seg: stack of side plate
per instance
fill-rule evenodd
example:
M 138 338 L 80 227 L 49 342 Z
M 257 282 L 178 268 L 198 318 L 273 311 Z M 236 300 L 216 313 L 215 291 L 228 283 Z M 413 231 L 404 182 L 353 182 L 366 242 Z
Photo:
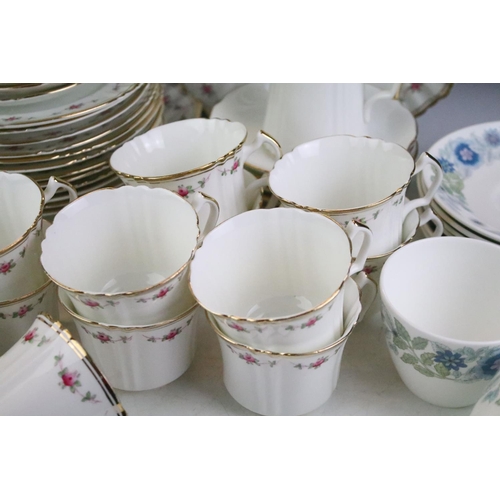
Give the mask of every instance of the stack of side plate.
M 500 243 L 500 121 L 479 124 L 458 130 L 442 138 L 427 151 L 438 160 L 443 168 L 444 176 L 443 182 L 430 205 L 443 222 L 445 235 L 462 236 Z M 432 172 L 424 171 L 417 181 L 418 190 L 421 195 L 432 182 Z
M 123 184 L 109 166 L 109 159 L 113 151 L 127 141 L 161 124 L 164 105 L 161 84 L 122 83 L 104 84 L 82 83 L 75 84 L 3 84 L 0 88 L 0 170 L 22 173 L 37 181 L 41 187 L 45 187 L 50 176 L 56 176 L 72 184 L 80 196 L 98 188 L 119 186 Z M 46 206 L 44 216 L 49 220 L 68 202 L 67 193 L 56 195 Z

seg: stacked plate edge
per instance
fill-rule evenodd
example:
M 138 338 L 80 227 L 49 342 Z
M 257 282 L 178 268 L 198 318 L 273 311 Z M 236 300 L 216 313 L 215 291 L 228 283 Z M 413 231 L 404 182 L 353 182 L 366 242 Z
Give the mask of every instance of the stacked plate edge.
M 109 159 L 114 150 L 127 141 L 161 124 L 164 105 L 161 84 L 139 83 L 81 83 L 74 84 L 3 84 L 0 88 L 0 170 L 22 173 L 37 181 L 42 188 L 46 186 L 50 176 L 56 176 L 72 184 L 80 196 L 96 189 L 123 185 L 109 165 Z M 69 202 L 66 194 L 58 194 L 47 204 L 44 215 L 49 220 Z M 43 85 L 47 92 L 35 88 Z

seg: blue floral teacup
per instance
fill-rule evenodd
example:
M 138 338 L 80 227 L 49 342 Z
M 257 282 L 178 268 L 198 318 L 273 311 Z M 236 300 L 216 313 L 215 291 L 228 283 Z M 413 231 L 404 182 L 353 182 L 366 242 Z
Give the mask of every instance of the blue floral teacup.
M 460 237 L 441 237 L 421 240 L 408 244 L 390 256 L 382 269 L 379 288 L 382 302 L 382 311 L 387 343 L 394 364 L 403 382 L 415 395 L 432 404 L 445 407 L 462 407 L 475 404 L 500 368 L 500 307 L 500 246 L 488 242 Z

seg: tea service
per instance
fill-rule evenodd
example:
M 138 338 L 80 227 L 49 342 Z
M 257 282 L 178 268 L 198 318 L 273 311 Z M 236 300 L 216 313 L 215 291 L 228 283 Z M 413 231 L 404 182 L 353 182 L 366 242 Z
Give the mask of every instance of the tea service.
M 444 226 L 430 205 L 442 182 L 441 164 L 425 152 L 416 161 L 406 149 L 389 141 L 362 136 L 332 135 L 302 143 L 281 157 L 281 147 L 271 134 L 263 131 L 247 150 L 246 126 L 226 120 L 202 119 L 199 152 L 208 151 L 202 142 L 208 126 L 225 138 L 227 126 L 238 132 L 235 146 L 225 141 L 222 150 L 175 169 L 176 182 L 186 183 L 185 173 L 206 167 L 224 170 L 224 164 L 234 162 L 233 149 L 241 151 L 241 161 L 266 143 L 275 150 L 275 162 L 269 174 L 255 182 L 244 169 L 228 191 L 220 184 L 210 192 L 208 181 L 186 194 L 173 185 L 156 184 L 150 179 L 167 177 L 164 162 L 176 149 L 190 135 L 181 131 L 174 142 L 163 130 L 156 135 L 169 140 L 158 147 L 157 163 L 142 163 L 154 138 L 127 143 L 114 156 L 124 165 L 131 158 L 137 172 L 125 175 L 137 176 L 123 187 L 96 190 L 75 199 L 59 211 L 41 239 L 40 265 L 64 314 L 78 333 L 79 346 L 110 389 L 128 392 L 156 390 L 183 378 L 197 357 L 201 360 L 200 332 L 219 342 L 224 386 L 234 400 L 249 411 L 263 415 L 300 415 L 316 411 L 336 394 L 344 348 L 368 310 L 381 303 L 388 350 L 399 375 L 409 391 L 430 404 L 454 408 L 478 403 L 496 373 L 498 352 L 494 332 L 487 338 L 446 336 L 447 330 L 458 330 L 457 322 L 446 323 L 454 313 L 444 305 L 450 297 L 475 321 L 481 315 L 480 329 L 485 331 L 499 319 L 488 312 L 497 293 L 492 265 L 499 257 L 494 250 L 481 248 L 478 260 L 462 241 L 441 249 L 441 242 L 463 238 L 441 238 Z M 64 367 L 53 351 L 38 350 L 40 361 L 51 359 L 58 372 L 70 375 L 57 383 L 61 393 L 50 391 L 44 378 L 35 375 L 41 394 L 60 399 L 64 388 L 84 402 L 104 398 L 93 387 L 88 394 L 72 381 L 84 382 L 82 366 Z M 33 407 L 16 385 L 14 403 L 0 399 L 0 413 L 31 413 Z M 47 344 L 48 334 L 33 332 L 28 324 L 8 351 L 17 352 L 20 345 Z M 408 183 L 429 170 L 432 181 L 416 200 L 405 197 Z M 471 298 L 463 290 L 478 287 L 476 279 L 489 284 L 469 309 L 464 305 Z M 381 212 L 371 219 L 358 209 L 378 207 L 389 201 L 387 221 Z M 125 414 L 108 390 L 106 414 Z M 263 198 L 255 194 L 266 187 L 274 199 L 269 208 L 262 208 Z M 416 241 L 417 231 L 432 224 L 432 238 Z M 417 322 L 433 302 L 436 306 L 427 324 Z M 471 269 L 460 279 L 451 276 L 451 267 Z M 227 202 L 234 194 L 242 203 L 235 213 L 235 205 Z M 153 164 L 159 169 L 151 176 L 141 169 Z M 458 256 L 451 266 L 444 265 L 449 254 Z M 68 404 L 60 412 L 80 411 Z M 473 323 L 463 323 L 463 330 L 473 331 Z M 42 322 L 50 325 L 50 312 Z M 383 96 L 373 101 L 373 111 Z M 484 265 L 479 274 L 476 260 Z

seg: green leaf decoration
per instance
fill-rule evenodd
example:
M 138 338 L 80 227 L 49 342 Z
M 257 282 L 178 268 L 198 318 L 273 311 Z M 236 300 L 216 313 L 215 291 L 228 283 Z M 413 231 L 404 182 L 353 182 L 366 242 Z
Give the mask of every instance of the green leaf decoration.
M 450 371 L 441 363 L 437 363 L 434 368 L 435 368 L 436 372 L 443 378 L 445 378 L 450 375 Z
M 413 355 L 406 353 L 401 357 L 401 360 L 405 363 L 414 365 L 419 364 L 419 362 L 418 358 Z
M 457 173 L 451 172 L 444 175 L 442 186 L 448 193 L 453 194 L 462 194 L 464 187 L 464 183 L 462 179 Z
M 5 314 L 4 313 L 0 313 L 0 319 L 7 319 Z
M 500 406 L 500 399 L 496 401 L 495 400 L 495 404 L 499 406 Z
M 462 354 L 464 355 L 465 359 L 465 361 L 473 361 L 476 357 L 477 355 L 473 348 L 468 347 L 466 347 L 462 349 Z
M 393 341 L 395 346 L 402 350 L 406 350 L 409 348 L 409 344 L 400 337 L 395 335 Z
M 431 352 L 426 352 L 421 355 L 420 358 L 423 365 L 429 366 L 434 364 L 434 359 L 436 355 L 435 353 Z
M 394 320 L 395 322 L 396 330 L 398 334 L 401 338 L 405 340 L 409 343 L 411 342 L 411 338 L 404 326 L 395 318 Z
M 393 343 L 389 342 L 388 343 L 389 348 L 395 353 L 396 356 L 400 355 L 399 354 L 399 352 L 397 348 Z
M 411 343 L 413 348 L 416 350 L 424 350 L 427 346 L 429 341 L 421 337 L 417 337 L 413 339 L 412 339 Z
M 435 375 L 432 371 L 427 368 L 420 365 L 413 365 L 414 369 L 418 371 L 420 373 L 428 377 L 434 377 Z

